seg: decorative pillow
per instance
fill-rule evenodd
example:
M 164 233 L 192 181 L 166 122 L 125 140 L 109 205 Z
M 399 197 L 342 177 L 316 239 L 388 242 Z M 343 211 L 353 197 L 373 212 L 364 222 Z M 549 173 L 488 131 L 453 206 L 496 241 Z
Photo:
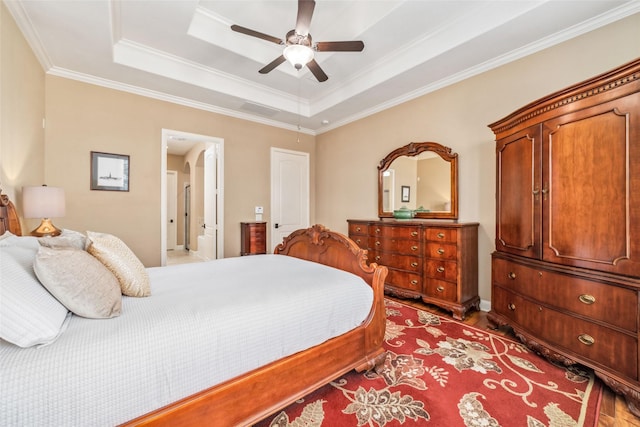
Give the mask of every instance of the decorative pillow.
M 72 248 L 56 248 L 40 247 L 34 262 L 34 270 L 39 280 L 48 291 L 68 309 L 76 315 L 88 318 L 109 318 L 119 316 L 121 312 L 121 290 L 117 279 L 101 262 L 83 250 Z
M 109 234 L 87 231 L 88 246 L 87 251 L 105 265 L 115 276 L 119 281 L 122 294 L 134 297 L 142 297 L 151 295 L 149 278 L 148 274 L 144 266 L 127 245 L 117 237 Z
M 39 282 L 33 271 L 33 263 L 37 250 L 32 248 L 16 246 L 1 246 L 0 254 L 0 338 L 21 347 L 29 347 L 40 344 L 47 344 L 53 342 L 63 330 L 64 321 L 68 313 L 67 309 L 50 294 Z
M 46 236 L 38 239 L 40 245 L 51 248 L 74 248 L 82 250 L 85 250 L 86 246 L 86 238 L 84 234 L 73 230 L 63 229 L 61 235 L 54 237 Z

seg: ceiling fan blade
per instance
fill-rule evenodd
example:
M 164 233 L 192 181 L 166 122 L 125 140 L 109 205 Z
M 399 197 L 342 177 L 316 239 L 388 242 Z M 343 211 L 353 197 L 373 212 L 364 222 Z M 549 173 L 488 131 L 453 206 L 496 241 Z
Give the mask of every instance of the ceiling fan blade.
M 263 74 L 267 74 L 281 64 L 286 61 L 286 58 L 282 55 L 280 55 L 280 56 L 267 65 L 261 69 L 260 68 L 259 73 Z
M 315 1 L 311 0 L 298 0 L 298 12 L 295 30 L 297 34 L 304 36 L 308 34 L 313 13 L 315 6 Z
M 334 41 L 330 42 L 320 42 L 316 43 L 315 48 L 317 51 L 321 51 L 325 52 L 330 51 L 362 51 L 364 48 L 364 43 L 361 41 Z
M 231 25 L 231 29 L 236 32 L 251 36 L 272 42 L 276 44 L 283 45 L 285 44 L 284 41 L 278 38 L 253 30 L 234 24 L 235 25 Z
M 320 67 L 317 62 L 313 58 L 311 61 L 306 64 L 309 69 L 319 82 L 323 82 L 327 80 L 329 78 L 328 77 Z

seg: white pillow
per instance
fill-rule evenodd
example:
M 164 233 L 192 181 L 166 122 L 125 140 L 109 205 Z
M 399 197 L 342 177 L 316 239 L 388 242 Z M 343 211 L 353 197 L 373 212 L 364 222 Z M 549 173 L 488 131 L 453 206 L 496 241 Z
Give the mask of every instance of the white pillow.
M 87 231 L 87 251 L 105 265 L 115 276 L 119 281 L 122 293 L 127 296 L 138 297 L 148 296 L 151 294 L 149 278 L 148 274 L 144 266 L 127 245 L 117 237 L 109 234 Z
M 13 246 L 0 246 L 0 338 L 21 347 L 29 347 L 40 344 L 47 344 L 53 342 L 61 333 L 68 310 L 51 295 L 38 281 L 33 270 L 33 263 L 37 250 L 29 247 Z
M 82 250 L 85 250 L 86 246 L 86 236 L 79 232 L 67 229 L 63 229 L 61 235 L 53 237 L 49 236 L 38 238 L 40 245 L 51 248 L 74 248 Z
M 7 231 L 2 236 L 0 240 L 0 247 L 21 247 L 33 249 L 36 252 L 39 246 L 38 238 L 33 236 L 17 236 Z M 34 253 L 35 258 L 35 252 Z
M 112 273 L 99 261 L 84 250 L 72 248 L 56 248 L 40 247 L 34 262 L 34 270 L 39 280 L 64 306 L 76 315 L 89 318 L 109 318 L 119 316 L 121 312 L 121 289 L 118 281 Z

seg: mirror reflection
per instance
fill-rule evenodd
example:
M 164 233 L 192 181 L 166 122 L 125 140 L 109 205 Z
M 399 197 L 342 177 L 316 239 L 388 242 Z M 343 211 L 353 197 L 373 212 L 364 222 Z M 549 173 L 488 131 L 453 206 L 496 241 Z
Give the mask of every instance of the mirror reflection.
M 437 143 L 427 142 L 423 143 L 411 143 L 392 152 L 382 161 L 379 167 L 379 217 L 392 217 L 394 210 L 405 209 L 412 210 L 417 218 L 457 218 L 457 154 L 452 153 L 450 149 Z

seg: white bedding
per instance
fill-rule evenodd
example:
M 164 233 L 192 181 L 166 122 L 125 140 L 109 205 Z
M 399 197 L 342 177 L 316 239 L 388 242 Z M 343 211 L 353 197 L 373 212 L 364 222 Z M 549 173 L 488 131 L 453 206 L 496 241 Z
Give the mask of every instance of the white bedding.
M 282 255 L 257 255 L 200 263 L 148 269 L 153 296 L 145 298 L 123 297 L 121 317 L 98 320 L 72 316 L 64 332 L 53 344 L 31 348 L 21 348 L 0 340 L 0 426 L 110 426 L 121 423 L 270 362 L 318 344 L 360 325 L 369 313 L 373 299 L 372 289 L 360 278 L 340 270 Z

